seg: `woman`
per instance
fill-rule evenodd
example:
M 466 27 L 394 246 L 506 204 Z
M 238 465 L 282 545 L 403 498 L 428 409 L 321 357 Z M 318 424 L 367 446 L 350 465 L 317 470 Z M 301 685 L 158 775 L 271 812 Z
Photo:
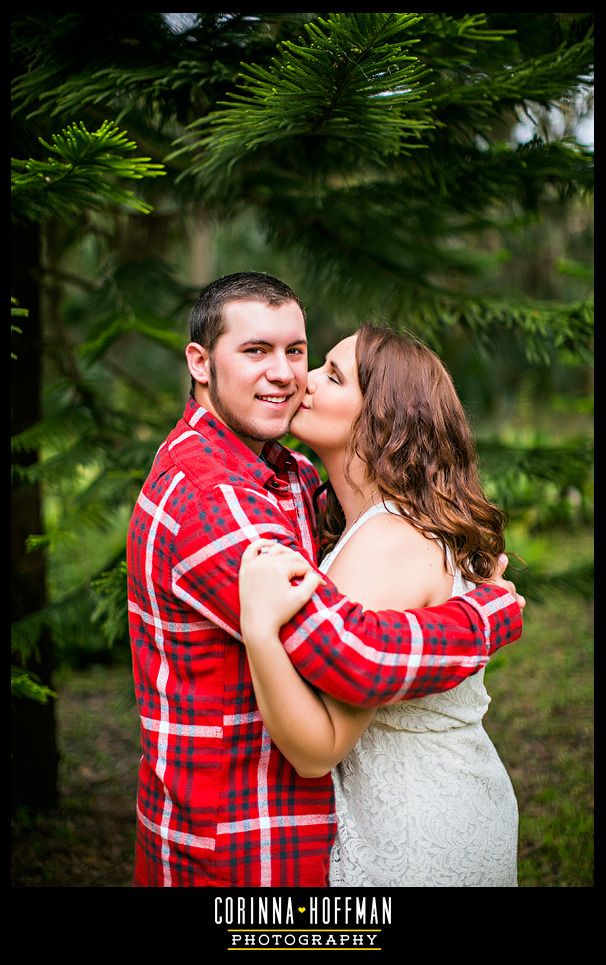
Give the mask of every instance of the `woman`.
M 517 883 L 517 805 L 511 782 L 481 722 L 490 701 L 480 672 L 445 693 L 408 700 L 375 710 L 354 708 L 317 693 L 298 676 L 280 644 L 279 629 L 311 595 L 321 578 L 300 556 L 267 540 L 255 543 L 244 553 L 240 575 L 241 623 L 259 709 L 272 739 L 303 777 L 317 777 L 333 769 L 338 829 L 331 857 L 330 885 L 352 887 L 514 887 Z M 504 515 L 482 493 L 472 435 L 449 374 L 435 354 L 414 337 L 367 324 L 329 351 L 325 365 L 309 374 L 307 395 L 291 426 L 292 433 L 311 448 L 324 463 L 329 480 L 324 530 L 330 548 L 319 567 L 340 590 L 369 609 L 406 609 L 437 605 L 489 578 L 504 547 Z M 298 586 L 290 586 L 294 576 L 304 578 Z

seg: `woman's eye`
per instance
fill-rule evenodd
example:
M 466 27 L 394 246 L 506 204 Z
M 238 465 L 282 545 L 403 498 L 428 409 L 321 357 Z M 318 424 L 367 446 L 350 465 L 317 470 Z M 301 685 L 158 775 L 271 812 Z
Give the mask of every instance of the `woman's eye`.
M 329 375 L 327 376 L 329 380 L 334 382 L 335 384 L 340 385 L 340 383 L 338 379 L 334 376 Z

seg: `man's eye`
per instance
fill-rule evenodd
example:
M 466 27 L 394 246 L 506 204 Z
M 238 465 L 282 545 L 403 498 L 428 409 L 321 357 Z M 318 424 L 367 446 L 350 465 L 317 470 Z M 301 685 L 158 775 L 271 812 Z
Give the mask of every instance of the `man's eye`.
M 301 356 L 305 354 L 302 349 L 298 348 L 294 348 L 289 350 L 289 354 L 293 355 L 297 355 Z
M 258 348 L 249 348 L 245 350 L 245 354 L 256 355 L 260 354 L 262 353 L 262 349 L 257 347 Z

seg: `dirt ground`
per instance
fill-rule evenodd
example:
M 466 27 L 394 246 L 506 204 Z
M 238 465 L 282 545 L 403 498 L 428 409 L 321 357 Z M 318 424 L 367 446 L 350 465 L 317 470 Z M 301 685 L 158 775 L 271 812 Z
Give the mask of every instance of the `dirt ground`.
M 95 667 L 86 673 L 67 676 L 58 688 L 59 696 L 57 703 L 61 797 L 56 812 L 36 816 L 20 813 L 13 823 L 12 848 L 12 887 L 131 887 L 133 862 L 136 777 L 139 757 L 138 730 L 129 668 Z

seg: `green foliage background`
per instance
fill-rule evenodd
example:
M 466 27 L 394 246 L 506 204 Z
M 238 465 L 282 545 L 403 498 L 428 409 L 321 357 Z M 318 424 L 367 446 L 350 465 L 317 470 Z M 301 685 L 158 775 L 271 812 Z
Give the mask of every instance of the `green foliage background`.
M 12 15 L 14 260 L 32 262 L 30 283 L 12 311 L 12 351 L 19 361 L 31 350 L 42 357 L 42 373 L 30 390 L 41 402 L 34 415 L 14 410 L 14 490 L 41 505 L 41 526 L 16 547 L 19 567 L 37 558 L 45 599 L 19 609 L 13 627 L 15 699 L 44 700 L 54 684 L 33 659 L 49 633 L 55 666 L 81 667 L 95 661 L 128 661 L 123 545 L 130 512 L 158 444 L 180 415 L 189 387 L 183 357 L 188 310 L 201 285 L 221 274 L 244 269 L 266 270 L 290 283 L 307 302 L 313 365 L 336 340 L 369 317 L 414 330 L 438 350 L 447 363 L 474 425 L 486 488 L 509 512 L 508 548 L 527 562 L 513 577 L 531 602 L 558 588 L 590 599 L 593 573 L 591 558 L 564 562 L 555 575 L 541 535 L 588 528 L 593 520 L 592 353 L 593 151 L 578 138 L 578 123 L 592 105 L 593 19 L 591 13 L 233 13 L 162 14 L 40 13 Z

